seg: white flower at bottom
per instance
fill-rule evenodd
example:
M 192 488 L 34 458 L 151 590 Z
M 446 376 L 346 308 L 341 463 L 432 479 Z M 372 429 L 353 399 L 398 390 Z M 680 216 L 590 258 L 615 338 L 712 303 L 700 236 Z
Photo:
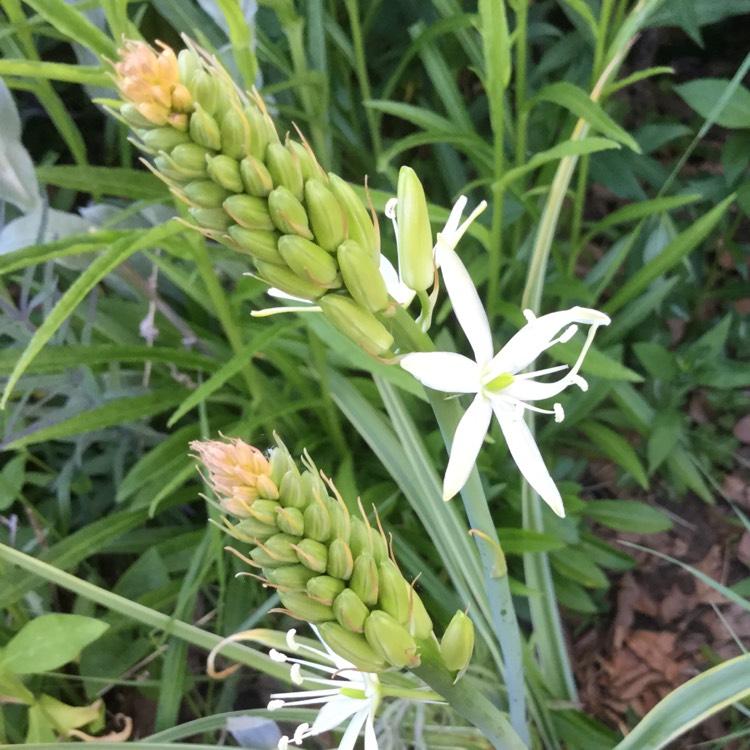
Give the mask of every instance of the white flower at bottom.
M 511 455 L 528 483 L 560 517 L 565 515 L 561 496 L 545 465 L 532 434 L 522 417 L 526 409 L 553 414 L 558 422 L 564 417 L 561 405 L 556 403 L 552 411 L 533 406 L 529 402 L 552 398 L 574 383 L 586 391 L 587 383 L 578 373 L 597 328 L 610 322 L 609 316 L 593 309 L 578 307 L 537 317 L 529 310 L 523 311 L 528 323 L 516 333 L 497 354 L 493 354 L 492 336 L 488 320 L 467 270 L 452 248 L 437 246 L 445 285 L 456 316 L 475 354 L 475 361 L 457 353 L 443 352 L 414 353 L 404 356 L 399 363 L 427 387 L 450 393 L 476 393 L 475 397 L 456 429 L 443 485 L 443 497 L 447 501 L 462 488 L 472 470 L 494 412 L 499 423 Z M 521 372 L 542 353 L 555 344 L 569 340 L 577 330 L 577 324 L 591 325 L 588 336 L 576 363 L 569 369 L 565 365 L 527 373 Z M 540 382 L 536 378 L 564 370 L 568 371 L 556 382 Z
M 333 652 L 325 643 L 313 625 L 314 630 L 326 651 L 315 649 L 297 642 L 294 629 L 287 633 L 287 649 L 292 653 L 314 656 L 315 660 L 291 657 L 275 650 L 270 651 L 271 658 L 277 661 L 292 663 L 291 676 L 295 684 L 302 684 L 301 667 L 319 670 L 330 677 L 324 678 L 304 676 L 304 680 L 319 685 L 323 689 L 273 694 L 268 705 L 269 711 L 288 706 L 298 707 L 322 704 L 313 725 L 303 724 L 298 727 L 292 738 L 282 737 L 278 745 L 279 750 L 287 750 L 290 744 L 300 745 L 304 739 L 329 731 L 347 720 L 351 719 L 341 739 L 338 750 L 352 750 L 361 731 L 364 726 L 365 750 L 378 750 L 378 744 L 374 729 L 374 717 L 381 698 L 381 688 L 377 675 L 360 671 L 350 663 Z M 331 665 L 326 666 L 321 661 Z

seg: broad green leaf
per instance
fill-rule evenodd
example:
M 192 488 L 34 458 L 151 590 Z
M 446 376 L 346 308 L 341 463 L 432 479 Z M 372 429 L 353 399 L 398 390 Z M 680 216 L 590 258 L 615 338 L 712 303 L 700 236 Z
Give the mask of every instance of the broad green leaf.
M 734 199 L 735 195 L 730 195 L 676 237 L 654 258 L 640 268 L 617 290 L 613 296 L 603 307 L 604 311 L 612 314 L 644 291 L 650 283 L 677 264 L 712 232 Z
M 5 702 L 17 702 L 29 705 L 35 701 L 34 696 L 31 692 L 15 674 L 5 670 L 0 665 L 0 695 L 5 697 Z M 3 654 L 3 649 L 0 649 L 0 663 L 2 662 Z
M 750 161 L 750 130 L 741 130 L 729 134 L 724 143 L 721 154 L 721 162 L 726 180 L 728 185 L 732 186 L 737 180 L 746 170 Z
M 588 588 L 596 588 L 605 589 L 609 587 L 609 581 L 603 570 L 581 551 L 573 548 L 550 552 L 550 561 L 554 569 L 569 580 L 577 582 Z
M 632 347 L 634 352 L 640 361 L 643 367 L 653 379 L 659 379 L 670 381 L 679 376 L 680 371 L 674 354 L 665 347 L 659 344 L 651 342 L 635 342 Z
M 699 114 L 705 119 L 709 119 L 721 98 L 726 94 L 729 87 L 733 85 L 729 79 L 707 78 L 691 81 L 675 87 L 675 91 Z M 721 110 L 713 116 L 713 121 L 720 126 L 728 128 L 750 128 L 750 90 L 738 83 L 731 92 L 729 100 Z
M 455 131 L 455 124 L 445 117 L 436 113 L 432 110 L 401 102 L 388 100 L 368 100 L 363 102 L 363 105 L 381 112 L 392 115 L 412 124 L 426 131 L 443 131 L 448 132 Z
M 51 726 L 39 705 L 35 703 L 30 708 L 28 712 L 28 726 L 25 744 L 27 747 L 36 743 L 38 745 L 46 745 L 56 743 L 57 739 Z
M 642 533 L 656 533 L 672 528 L 672 522 L 663 511 L 640 501 L 614 499 L 616 500 L 595 500 L 587 501 L 583 512 L 586 516 L 603 525 L 618 531 Z
M 701 26 L 717 23 L 727 18 L 737 15 L 743 15 L 747 13 L 747 0 L 722 0 L 718 2 L 714 0 L 690 0 L 690 5 L 693 6 L 696 22 Z M 655 10 L 647 25 L 651 27 L 668 26 L 679 26 L 680 10 L 682 3 L 672 2 L 663 2 L 657 10 Z
M 71 614 L 44 614 L 29 621 L 10 640 L 0 656 L 0 668 L 15 674 L 34 674 L 57 669 L 75 659 L 84 647 L 102 635 L 110 626 L 106 623 L 97 619 Z
M 685 415 L 673 409 L 667 408 L 658 412 L 652 425 L 650 434 L 647 441 L 647 453 L 649 473 L 654 473 L 671 452 L 677 443 L 683 438 L 686 428 Z
M 102 194 L 138 200 L 150 201 L 169 200 L 170 194 L 167 186 L 149 172 L 125 168 L 63 165 L 59 166 L 38 167 L 36 173 L 39 180 L 46 184 L 92 194 Z
M 19 496 L 24 483 L 25 475 L 26 456 L 19 455 L 12 458 L 4 465 L 0 471 L 0 510 L 7 510 L 15 501 Z
M 578 424 L 578 428 L 588 437 L 597 451 L 608 457 L 632 476 L 644 489 L 648 488 L 648 479 L 645 471 L 637 455 L 632 447 L 620 434 L 609 427 L 597 422 L 590 421 Z
M 551 535 L 531 530 L 516 528 L 498 528 L 498 534 L 504 554 L 517 554 L 546 552 L 560 548 L 565 545 L 561 540 Z
M 707 484 L 693 454 L 684 447 L 678 443 L 666 457 L 666 466 L 671 473 L 678 492 L 686 487 L 690 489 L 706 502 L 712 505 L 715 501 L 714 496 Z
M 556 598 L 559 604 L 571 610 L 585 614 L 592 614 L 597 613 L 598 609 L 594 601 L 584 587 L 578 583 L 569 579 L 562 574 L 556 573 L 554 576 L 554 586 Z
M 586 121 L 590 126 L 604 135 L 626 146 L 637 153 L 640 153 L 640 147 L 633 137 L 619 125 L 596 103 L 589 96 L 584 90 L 566 81 L 560 81 L 546 86 L 533 98 L 532 104 L 543 101 L 552 103 L 567 109 L 577 117 Z
M 92 723 L 102 718 L 104 709 L 104 705 L 102 699 L 96 700 L 91 706 L 72 706 L 62 702 L 46 694 L 42 694 L 37 703 L 47 720 L 57 733 L 66 738 L 71 729 L 76 729 Z

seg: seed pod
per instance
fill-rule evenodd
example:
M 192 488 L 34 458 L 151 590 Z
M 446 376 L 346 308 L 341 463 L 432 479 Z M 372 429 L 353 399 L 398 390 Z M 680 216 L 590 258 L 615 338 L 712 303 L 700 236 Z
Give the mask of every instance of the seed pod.
M 356 241 L 372 254 L 373 261 L 378 265 L 380 256 L 379 239 L 371 218 L 366 208 L 353 189 L 348 183 L 332 173 L 329 173 L 330 184 L 331 188 L 343 209 L 347 220 L 347 237 Z
M 369 354 L 377 356 L 389 350 L 393 343 L 393 337 L 378 319 L 370 312 L 359 305 L 349 297 L 341 295 L 326 295 L 319 303 L 326 317 L 330 320 L 332 324 L 350 338 Z
M 412 290 L 423 291 L 432 286 L 434 279 L 434 267 L 432 247 L 432 236 L 424 190 L 414 170 L 406 166 L 402 166 L 399 175 L 397 191 L 397 211 L 399 270 L 402 281 Z
M 302 513 L 299 509 L 293 508 L 286 508 L 279 506 L 276 509 L 276 524 L 281 532 L 294 536 L 301 537 L 305 531 L 305 527 Z
M 379 582 L 377 566 L 372 556 L 366 553 L 363 553 L 355 558 L 353 570 L 349 585 L 358 597 L 368 606 L 373 606 L 378 602 L 379 588 Z
M 284 234 L 295 234 L 310 240 L 314 239 L 309 227 L 307 214 L 304 207 L 285 186 L 278 186 L 268 196 L 268 210 L 276 227 Z
M 411 611 L 410 602 L 410 588 L 395 564 L 390 560 L 384 560 L 378 567 L 379 590 L 377 603 L 379 608 L 389 614 L 402 625 L 406 625 Z
M 205 229 L 219 231 L 225 231 L 231 223 L 231 219 L 223 209 L 219 208 L 189 208 L 188 212 L 195 220 L 198 225 Z
M 241 159 L 247 154 L 249 138 L 249 126 L 246 119 L 241 112 L 234 108 L 230 108 L 226 113 L 223 118 L 220 125 L 220 133 L 222 149 L 222 153 L 231 158 L 237 160 Z
M 195 179 L 207 176 L 207 158 L 212 152 L 205 148 L 193 143 L 184 143 L 176 146 L 172 151 L 170 155 L 171 161 L 176 169 L 180 171 L 185 175 L 185 179 Z
M 223 187 L 210 180 L 191 181 L 184 188 L 184 193 L 189 200 L 201 208 L 220 208 L 229 194 Z
M 219 127 L 215 119 L 198 104 L 196 104 L 196 111 L 191 115 L 189 125 L 190 135 L 197 144 L 217 151 L 221 149 L 221 140 Z
M 370 614 L 365 623 L 364 632 L 368 643 L 384 660 L 394 667 L 401 668 L 418 666 L 420 662 L 415 641 L 405 628 L 388 614 L 380 610 L 376 610 Z
M 267 146 L 265 157 L 265 163 L 272 177 L 275 187 L 284 186 L 292 193 L 297 200 L 301 201 L 303 197 L 303 180 L 298 161 L 281 143 L 272 143 Z
M 351 551 L 347 543 L 340 538 L 332 540 L 329 546 L 328 561 L 326 571 L 329 575 L 342 580 L 349 580 L 353 572 L 354 562 Z
M 334 619 L 331 607 L 320 603 L 310 598 L 306 593 L 294 591 L 280 591 L 279 596 L 282 603 L 292 616 L 299 620 L 306 621 L 313 624 L 318 623 L 323 623 Z
M 242 193 L 244 186 L 240 174 L 239 164 L 236 160 L 224 154 L 221 154 L 216 156 L 208 158 L 208 173 L 212 180 L 213 180 L 227 190 L 236 193 Z
M 304 516 L 305 536 L 321 543 L 327 542 L 331 536 L 331 523 L 329 511 L 325 504 L 321 503 L 313 502 L 304 510 Z
M 278 245 L 279 252 L 292 270 L 302 279 L 313 281 L 316 285 L 329 288 L 340 285 L 337 266 L 334 258 L 314 243 L 299 236 L 293 235 L 285 235 L 280 238 Z
M 472 621 L 464 612 L 459 610 L 454 616 L 446 629 L 445 633 L 440 642 L 440 651 L 447 668 L 452 671 L 459 671 L 465 669 L 471 660 L 474 644 L 474 626 Z
M 372 648 L 364 637 L 356 633 L 348 631 L 335 622 L 323 622 L 318 627 L 321 637 L 331 649 L 359 669 L 365 672 L 378 672 L 383 670 L 387 665 L 384 659 Z
M 230 195 L 224 202 L 223 206 L 228 215 L 238 224 L 246 229 L 267 231 L 275 229 L 267 208 L 266 202 L 262 199 L 243 194 Z
M 332 253 L 344 240 L 346 236 L 346 222 L 344 212 L 334 194 L 319 179 L 310 179 L 305 183 L 304 194 L 310 223 L 316 242 L 326 251 Z
M 320 575 L 309 580 L 306 586 L 307 593 L 311 598 L 328 606 L 332 606 L 337 596 L 344 590 L 345 586 L 344 582 L 338 579 L 324 575 Z
M 246 229 L 236 224 L 229 226 L 228 233 L 234 243 L 234 249 L 252 256 L 264 262 L 282 266 L 287 264 L 279 252 L 277 243 L 281 236 L 277 231 L 257 231 Z
M 240 163 L 240 172 L 242 180 L 246 190 L 250 195 L 263 198 L 267 197 L 273 188 L 273 180 L 270 173 L 264 164 L 258 159 L 251 155 L 247 155 Z
M 275 526 L 263 523 L 253 518 L 244 518 L 237 523 L 234 527 L 236 532 L 242 536 L 252 541 L 256 541 L 264 542 L 279 531 Z
M 153 128 L 141 131 L 140 135 L 141 139 L 147 147 L 156 151 L 169 151 L 179 144 L 184 144 L 190 142 L 190 136 L 186 133 L 169 126 L 165 127 Z
M 300 564 L 295 565 L 287 565 L 270 570 L 266 575 L 269 582 L 277 586 L 290 590 L 305 591 L 307 583 L 309 580 L 317 575 L 315 572 Z
M 351 588 L 346 588 L 337 596 L 333 603 L 333 611 L 337 621 L 344 628 L 349 631 L 360 633 L 364 633 L 364 624 L 370 613 L 368 608 Z
M 364 308 L 374 312 L 384 311 L 388 304 L 388 294 L 384 280 L 377 266 L 372 259 L 372 255 L 354 240 L 347 240 L 339 245 L 336 255 L 346 289 L 356 302 Z
M 324 545 L 311 539 L 305 539 L 301 540 L 296 546 L 296 558 L 300 563 L 313 570 L 319 573 L 325 572 L 327 568 L 328 554 L 328 548 Z
M 287 268 L 262 262 L 256 260 L 256 267 L 260 276 L 272 286 L 294 297 L 314 301 L 323 295 L 326 290 L 312 282 L 302 279 Z

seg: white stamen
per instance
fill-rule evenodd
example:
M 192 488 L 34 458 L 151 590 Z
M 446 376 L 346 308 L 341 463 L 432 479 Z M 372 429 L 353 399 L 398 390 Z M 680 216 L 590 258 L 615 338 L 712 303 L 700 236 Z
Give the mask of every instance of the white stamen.
M 564 420 L 564 411 L 562 405 L 556 402 L 553 407 L 555 419 L 555 422 L 559 423 Z
M 295 685 L 302 685 L 303 681 L 304 681 L 301 675 L 301 666 L 297 663 L 292 666 L 290 673 L 290 677 L 292 681 Z
M 578 327 L 576 324 L 572 324 L 562 333 L 558 339 L 559 343 L 565 343 L 571 339 L 574 336 L 578 329 Z
M 268 711 L 274 711 L 280 709 L 285 705 L 285 701 L 279 699 L 269 700 L 267 707 Z
M 271 649 L 269 652 L 269 656 L 272 661 L 283 663 L 288 661 L 288 657 L 284 654 L 275 649 Z

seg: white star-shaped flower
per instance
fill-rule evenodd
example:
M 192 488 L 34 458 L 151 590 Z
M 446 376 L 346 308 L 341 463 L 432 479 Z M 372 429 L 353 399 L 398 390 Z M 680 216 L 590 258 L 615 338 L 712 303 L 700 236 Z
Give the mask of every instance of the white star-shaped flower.
M 322 689 L 273 694 L 268 705 L 269 711 L 288 706 L 298 707 L 322 704 L 313 725 L 303 724 L 298 727 L 292 738 L 282 737 L 278 745 L 279 750 L 287 750 L 290 744 L 300 745 L 304 739 L 330 730 L 350 719 L 339 745 L 339 750 L 352 750 L 364 726 L 364 750 L 378 750 L 378 744 L 374 728 L 374 717 L 381 698 L 380 682 L 375 674 L 363 672 L 331 650 L 312 626 L 326 651 L 315 649 L 297 642 L 294 629 L 287 633 L 287 646 L 290 653 L 312 655 L 313 660 L 288 656 L 276 650 L 271 650 L 270 657 L 278 661 L 292 663 L 291 676 L 295 684 L 302 685 L 301 667 L 314 669 L 331 676 L 323 678 L 305 676 L 304 681 L 320 685 Z
M 562 498 L 545 465 L 532 434 L 522 417 L 525 409 L 554 414 L 558 422 L 564 418 L 562 407 L 556 403 L 552 411 L 533 406 L 530 402 L 553 398 L 573 383 L 586 391 L 587 383 L 578 373 L 598 326 L 610 324 L 609 316 L 593 309 L 578 307 L 537 317 L 529 310 L 523 311 L 528 323 L 516 333 L 497 354 L 493 353 L 492 335 L 486 314 L 467 270 L 450 245 L 438 243 L 436 247 L 444 281 L 456 316 L 474 352 L 475 359 L 451 352 L 412 353 L 401 358 L 400 365 L 427 387 L 450 393 L 476 393 L 475 397 L 456 429 L 443 485 L 443 497 L 447 501 L 463 487 L 474 465 L 494 412 L 514 460 L 530 485 L 559 516 L 564 517 Z M 527 373 L 521 372 L 554 344 L 569 340 L 577 330 L 577 323 L 592 326 L 575 365 L 569 369 L 565 365 Z M 553 382 L 540 382 L 538 377 L 567 370 L 561 378 Z

